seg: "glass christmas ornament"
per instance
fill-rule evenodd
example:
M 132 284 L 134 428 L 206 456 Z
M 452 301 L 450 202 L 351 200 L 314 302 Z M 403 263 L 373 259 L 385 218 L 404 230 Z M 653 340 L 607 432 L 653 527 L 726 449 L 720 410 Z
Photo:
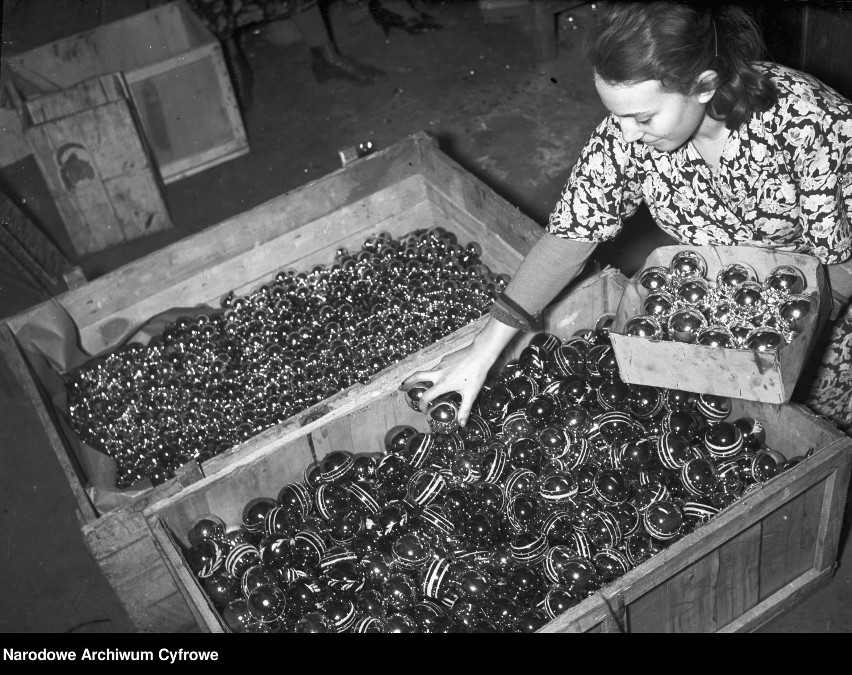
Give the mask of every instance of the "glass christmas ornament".
M 732 299 L 735 304 L 747 317 L 756 314 L 763 308 L 765 301 L 763 292 L 763 288 L 758 282 L 746 281 L 736 288 L 732 295 Z
M 766 439 L 766 432 L 761 422 L 751 417 L 740 417 L 732 423 L 739 428 L 743 435 L 744 447 L 746 451 L 754 452 L 761 449 L 765 443 Z
M 647 316 L 651 316 L 657 318 L 661 326 L 675 307 L 675 301 L 673 296 L 669 293 L 662 290 L 658 290 L 650 293 L 644 301 L 643 306 Z M 662 327 L 658 336 L 663 337 Z
M 716 284 L 721 293 L 726 296 L 730 296 L 734 290 L 747 281 L 757 282 L 757 277 L 756 273 L 752 267 L 743 263 L 731 263 L 722 267 L 716 275 Z
M 614 548 L 602 548 L 593 555 L 592 561 L 599 576 L 603 584 L 609 583 L 622 576 L 628 572 L 632 567 L 626 555 L 619 550 Z
M 212 577 L 218 570 L 222 569 L 225 562 L 225 553 L 222 544 L 212 539 L 205 539 L 194 545 L 187 551 L 186 556 L 187 563 L 195 574 L 201 579 Z M 240 578 L 238 575 L 231 574 L 232 577 Z
M 300 616 L 296 624 L 295 629 L 295 633 L 330 633 L 335 632 L 330 619 L 324 612 L 314 610 L 305 613 Z
M 458 412 L 458 406 L 453 402 L 447 399 L 438 398 L 430 403 L 427 409 L 427 421 L 433 433 L 438 433 L 449 434 L 459 428 Z
M 731 398 L 709 394 L 700 394 L 698 398 L 697 409 L 708 421 L 713 422 L 721 421 L 728 417 L 732 409 Z
M 407 575 L 398 573 L 390 576 L 384 584 L 384 592 L 387 602 L 388 608 L 390 612 L 405 612 L 416 602 L 417 594 L 417 590 L 413 582 Z
M 187 534 L 187 538 L 191 546 L 195 546 L 203 541 L 211 540 L 216 541 L 220 544 L 224 542 L 225 524 L 222 519 L 214 515 L 207 515 L 197 520 Z
M 646 531 L 654 538 L 661 541 L 667 541 L 676 537 L 683 526 L 683 514 L 676 504 L 670 501 L 659 501 L 652 504 L 645 509 L 643 516 L 643 523 Z
M 680 342 L 692 343 L 696 341 L 698 333 L 706 327 L 707 323 L 706 319 L 702 313 L 695 308 L 688 307 L 674 310 L 667 321 L 667 327 L 668 333 L 672 340 Z
M 766 277 L 765 282 L 766 287 L 778 293 L 783 296 L 801 294 L 806 288 L 806 280 L 801 270 L 793 266 L 783 265 L 773 269 Z
M 674 296 L 677 301 L 693 306 L 706 303 L 710 295 L 710 287 L 706 280 L 701 277 L 686 277 L 678 281 Z
M 420 411 L 420 399 L 425 391 L 429 389 L 434 384 L 431 382 L 419 382 L 410 386 L 406 391 L 406 400 L 412 409 L 418 412 Z
M 782 454 L 769 448 L 758 451 L 755 455 L 751 463 L 751 474 L 757 482 L 764 483 L 782 472 L 785 468 L 786 460 Z
M 681 468 L 680 475 L 682 484 L 690 494 L 697 496 L 706 496 L 711 494 L 716 487 L 717 481 L 717 475 L 715 466 L 712 461 L 702 458 L 694 458 L 689 461 Z
M 776 351 L 787 343 L 781 333 L 777 330 L 769 327 L 762 326 L 752 330 L 746 337 L 745 346 L 746 348 L 761 352 Z
M 638 280 L 640 285 L 649 291 L 653 291 L 662 290 L 666 288 L 669 282 L 670 276 L 670 272 L 666 268 L 659 266 L 653 266 L 645 269 L 641 272 Z
M 632 317 L 626 321 L 623 330 L 623 334 L 628 336 L 652 339 L 661 339 L 663 336 L 663 328 L 657 316 L 658 312 Z
M 273 584 L 262 584 L 251 590 L 246 599 L 246 606 L 249 614 L 253 619 L 262 623 L 270 623 L 281 618 L 284 612 L 286 601 L 284 592 L 277 586 Z
M 721 324 L 714 324 L 701 329 L 696 336 L 696 343 L 700 345 L 721 348 L 734 348 L 736 343 L 734 336 L 728 328 Z
M 784 298 L 778 305 L 777 311 L 783 327 L 787 331 L 791 331 L 795 333 L 801 332 L 809 322 L 815 313 L 813 300 L 809 295 L 799 294 L 791 294 Z
M 705 277 L 707 272 L 707 265 L 702 255 L 696 251 L 687 249 L 680 251 L 674 255 L 669 265 L 669 269 L 672 277 L 676 279 L 691 277 Z

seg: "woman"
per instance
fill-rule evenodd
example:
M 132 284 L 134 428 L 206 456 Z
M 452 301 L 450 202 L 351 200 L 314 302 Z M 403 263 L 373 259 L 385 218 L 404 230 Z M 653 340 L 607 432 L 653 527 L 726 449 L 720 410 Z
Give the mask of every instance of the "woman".
M 549 222 L 548 231 L 531 250 L 471 345 L 445 357 L 435 369 L 414 373 L 402 383 L 403 390 L 422 380 L 434 383 L 420 400 L 423 409 L 438 395 L 455 390 L 462 395 L 459 419 L 464 424 L 490 367 L 516 332 L 532 328 L 542 310 L 581 271 L 597 244 L 619 235 L 625 220 L 644 200 L 659 227 L 683 243 L 697 245 L 748 245 L 813 254 L 826 265 L 835 302 L 833 317 L 846 308 L 852 289 L 852 234 L 848 217 L 852 214 L 852 103 L 813 78 L 775 64 L 757 62 L 763 44 L 755 24 L 741 8 L 669 2 L 650 3 L 609 3 L 590 37 L 588 49 L 598 93 L 610 112 L 585 146 Z M 847 431 L 852 423 L 852 311 L 836 322 L 807 404 Z

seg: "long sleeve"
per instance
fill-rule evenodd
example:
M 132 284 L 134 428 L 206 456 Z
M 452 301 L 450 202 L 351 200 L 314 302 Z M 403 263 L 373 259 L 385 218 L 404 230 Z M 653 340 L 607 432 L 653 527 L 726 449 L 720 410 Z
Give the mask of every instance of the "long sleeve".
M 536 327 L 541 313 L 569 282 L 581 272 L 588 258 L 596 247 L 595 243 L 576 241 L 546 233 L 535 245 L 525 258 L 502 295 L 491 308 L 491 315 L 501 322 L 522 330 L 530 330 Z
M 569 177 L 560 199 L 550 216 L 548 229 L 550 233 L 563 237 L 588 242 L 600 242 L 612 239 L 621 231 L 624 219 L 634 213 L 642 200 L 642 187 L 637 177 L 637 165 L 633 145 L 624 141 L 617 121 L 611 114 L 597 127 L 584 147 Z

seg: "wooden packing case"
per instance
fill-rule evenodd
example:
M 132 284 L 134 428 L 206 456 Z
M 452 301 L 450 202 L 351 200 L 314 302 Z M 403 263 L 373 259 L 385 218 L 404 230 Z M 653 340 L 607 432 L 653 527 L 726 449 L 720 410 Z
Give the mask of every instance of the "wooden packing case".
M 676 543 L 544 626 L 539 632 L 701 632 L 750 630 L 769 620 L 832 579 L 852 459 L 852 440 L 802 407 L 791 404 L 779 406 L 735 400 L 731 420 L 747 414 L 765 423 L 768 445 L 791 459 L 813 455 L 770 481 Z M 188 531 L 197 519 L 208 514 L 218 515 L 231 527 L 239 525 L 245 503 L 258 496 L 274 497 L 286 483 L 301 481 L 304 468 L 332 451 L 380 452 L 386 430 L 403 423 L 427 432 L 425 416 L 408 408 L 403 393 L 389 388 L 382 394 L 309 424 L 285 442 L 246 454 L 222 471 L 149 505 L 145 512 L 166 561 L 202 630 L 220 632 L 228 629 L 184 560 Z M 546 312 L 544 330 L 562 337 L 593 327 L 601 316 L 615 312 L 627 281 L 619 272 L 609 269 L 588 280 L 552 305 Z M 418 355 L 406 366 L 409 371 L 432 368 L 442 355 L 463 346 L 471 337 L 456 334 Z M 510 345 L 499 364 L 516 357 L 532 336 L 523 334 Z
M 270 280 L 282 269 L 310 270 L 315 265 L 331 264 L 339 247 L 357 250 L 368 238 L 384 230 L 397 237 L 421 228 L 440 227 L 455 234 L 462 245 L 475 240 L 482 246 L 482 260 L 494 273 L 512 275 L 543 230 L 438 150 L 435 140 L 420 132 L 380 152 L 366 156 L 329 175 L 174 244 L 0 323 L 0 349 L 37 413 L 74 496 L 85 542 L 137 627 L 144 631 L 172 632 L 194 628 L 196 621 L 155 546 L 143 512 L 148 505 L 178 494 L 194 482 L 285 446 L 290 436 L 304 438 L 303 421 L 338 415 L 389 395 L 422 359 L 436 358 L 447 351 L 447 346 L 469 337 L 486 319 L 482 318 L 429 347 L 374 376 L 368 384 L 352 387 L 200 465 L 193 461 L 181 468 L 176 477 L 156 487 L 135 491 L 119 491 L 107 484 L 92 485 L 86 471 L 108 457 L 86 455 L 53 400 L 62 384 L 63 365 L 111 352 L 148 319 L 174 307 L 216 306 L 229 290 L 241 295 Z

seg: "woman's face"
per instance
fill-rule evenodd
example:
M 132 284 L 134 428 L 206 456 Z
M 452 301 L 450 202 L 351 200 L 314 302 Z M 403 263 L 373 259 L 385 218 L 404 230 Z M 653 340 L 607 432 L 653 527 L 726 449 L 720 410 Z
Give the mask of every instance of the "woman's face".
M 595 87 L 604 105 L 619 121 L 626 142 L 642 142 L 658 150 L 670 152 L 680 147 L 694 136 L 705 120 L 706 105 L 715 91 L 686 95 L 663 91 L 658 80 L 645 81 L 635 84 L 623 85 L 607 83 L 595 74 Z

